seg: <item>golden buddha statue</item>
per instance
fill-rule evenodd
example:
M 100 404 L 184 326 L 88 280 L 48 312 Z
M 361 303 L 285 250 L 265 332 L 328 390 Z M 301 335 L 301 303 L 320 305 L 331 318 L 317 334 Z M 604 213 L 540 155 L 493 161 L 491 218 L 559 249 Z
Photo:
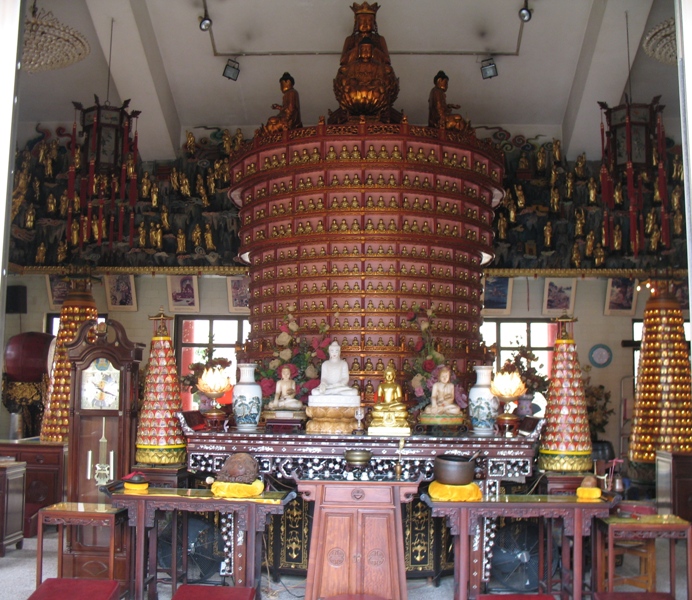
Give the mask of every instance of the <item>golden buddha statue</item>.
M 369 427 L 401 427 L 408 428 L 408 410 L 405 404 L 400 401 L 403 399 L 402 387 L 395 381 L 396 370 L 391 367 L 387 367 L 384 372 L 384 379 L 377 388 L 377 397 L 379 401 L 374 407 L 372 411 L 372 419 Z

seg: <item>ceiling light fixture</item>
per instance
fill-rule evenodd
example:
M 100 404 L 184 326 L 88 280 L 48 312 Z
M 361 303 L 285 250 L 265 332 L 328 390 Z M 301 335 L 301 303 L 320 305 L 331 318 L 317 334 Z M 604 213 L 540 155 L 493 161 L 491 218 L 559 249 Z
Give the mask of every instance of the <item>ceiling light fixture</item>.
M 234 81 L 238 79 L 240 69 L 239 68 L 239 64 L 236 60 L 228 59 L 227 63 L 223 71 L 223 76 L 229 79 Z
M 524 6 L 519 10 L 518 14 L 521 21 L 526 23 L 530 21 L 532 17 L 532 11 L 528 7 L 528 0 L 524 0 Z
M 209 16 L 207 8 L 205 4 L 204 16 L 200 18 L 199 26 L 200 30 L 205 32 L 209 30 L 212 25 L 212 21 Z
M 24 44 L 22 60 L 22 69 L 32 73 L 57 69 L 66 67 L 80 61 L 90 54 L 89 43 L 83 34 L 59 22 L 52 13 L 37 9 L 35 0 L 31 12 L 31 17 L 27 19 L 25 23 Z
M 483 79 L 489 79 L 497 76 L 498 74 L 497 68 L 493 58 L 489 58 L 482 61 L 481 66 L 481 73 Z

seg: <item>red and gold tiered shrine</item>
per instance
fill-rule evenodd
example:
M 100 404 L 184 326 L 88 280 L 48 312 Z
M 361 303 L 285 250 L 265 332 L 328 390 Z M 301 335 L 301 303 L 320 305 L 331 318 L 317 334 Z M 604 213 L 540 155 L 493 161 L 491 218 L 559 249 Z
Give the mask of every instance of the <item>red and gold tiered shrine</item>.
M 49 380 L 46 404 L 41 427 L 40 438 L 41 442 L 62 442 L 67 441 L 69 429 L 71 374 L 71 366 L 67 351 L 66 345 L 74 340 L 82 323 L 87 320 L 96 320 L 98 315 L 96 303 L 91 293 L 91 281 L 87 278 L 73 278 L 71 281 L 72 289 L 62 305 L 60 313 L 60 324 L 55 349 L 51 374 Z M 91 333 L 87 339 L 93 340 Z
M 180 386 L 174 352 L 166 322 L 173 318 L 165 315 L 162 307 L 160 312 L 148 318 L 155 323 L 155 332 L 151 342 L 148 367 L 145 382 L 143 405 L 139 415 L 136 442 L 136 460 L 138 464 L 160 465 L 181 464 L 185 462 L 186 454 L 186 443 L 176 413 L 182 410 L 182 401 L 180 395 Z
M 554 356 L 545 414 L 546 424 L 539 449 L 538 467 L 542 470 L 551 471 L 589 471 L 592 467 L 592 449 L 582 374 L 573 334 L 568 330 L 567 325 L 577 319 L 561 316 L 558 320 L 560 327 L 560 332 L 554 346 Z
M 660 282 L 654 288 L 645 308 L 644 323 L 637 377 L 633 422 L 629 448 L 630 473 L 634 481 L 653 483 L 655 479 L 655 459 L 657 450 L 671 452 L 692 453 L 692 401 L 690 393 L 691 372 L 689 352 L 683 328 L 683 317 L 680 303 L 668 291 L 668 282 Z
M 266 340 L 274 339 L 287 312 L 293 314 L 301 326 L 312 332 L 328 326 L 331 336 L 341 344 L 342 355 L 350 365 L 353 383 L 362 387 L 365 378 L 383 377 L 383 372 L 359 370 L 374 353 L 401 371 L 421 334 L 404 317 L 414 304 L 432 307 L 437 314 L 434 333 L 440 348 L 467 388 L 473 380 L 473 365 L 483 363 L 484 355 L 479 329 L 482 322 L 482 266 L 493 258 L 493 208 L 502 199 L 503 154 L 492 144 L 477 138 L 473 129 L 456 123 L 451 129 L 413 125 L 390 105 L 382 106 L 382 96 L 396 100 L 397 83 L 384 42 L 373 21 L 378 5 L 353 5 L 356 18 L 354 34 L 347 39 L 334 86 L 340 108 L 312 127 L 277 127 L 278 118 L 271 118 L 233 163 L 231 195 L 241 209 L 241 254 L 249 264 L 251 280 L 250 319 L 252 330 L 246 354 L 256 361 L 271 354 Z M 285 93 L 282 112 L 298 106 L 295 89 Z M 383 94 L 367 94 L 377 82 L 386 88 Z M 350 85 L 342 85 L 345 73 L 350 73 Z

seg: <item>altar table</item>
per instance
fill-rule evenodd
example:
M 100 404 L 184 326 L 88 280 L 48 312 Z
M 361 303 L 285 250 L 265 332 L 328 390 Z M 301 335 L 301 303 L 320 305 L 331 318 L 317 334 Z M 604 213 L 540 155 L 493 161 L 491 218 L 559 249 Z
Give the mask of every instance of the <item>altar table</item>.
M 433 516 L 444 517 L 454 538 L 454 550 L 455 600 L 464 600 L 468 598 L 470 536 L 476 535 L 479 530 L 481 519 L 498 517 L 560 519 L 563 525 L 561 591 L 563 599 L 568 597 L 569 577 L 570 569 L 572 574 L 572 599 L 578 600 L 582 599 L 583 562 L 583 538 L 590 535 L 593 518 L 606 518 L 612 505 L 604 499 L 586 500 L 578 499 L 574 496 L 522 495 L 502 495 L 496 498 L 489 498 L 476 502 L 459 502 L 433 501 L 426 493 L 420 498 L 431 507 Z M 570 558 L 570 545 L 568 537 L 573 539 L 572 558 Z
M 217 512 L 234 515 L 237 532 L 234 547 L 233 577 L 236 586 L 256 587 L 258 600 L 260 596 L 259 583 L 261 571 L 262 536 L 270 515 L 282 513 L 285 505 L 295 497 L 295 492 L 265 492 L 260 496 L 252 498 L 233 499 L 217 498 L 207 489 L 150 488 L 146 490 L 125 490 L 111 491 L 112 506 L 128 509 L 129 525 L 135 528 L 135 575 L 133 595 L 134 600 L 143 600 L 145 587 L 150 586 L 150 598 L 156 594 L 156 534 L 155 523 L 157 511 Z M 177 553 L 173 551 L 171 565 L 173 594 L 177 585 Z M 149 536 L 149 551 L 150 557 L 148 578 L 146 560 L 147 534 L 153 531 L 154 535 Z

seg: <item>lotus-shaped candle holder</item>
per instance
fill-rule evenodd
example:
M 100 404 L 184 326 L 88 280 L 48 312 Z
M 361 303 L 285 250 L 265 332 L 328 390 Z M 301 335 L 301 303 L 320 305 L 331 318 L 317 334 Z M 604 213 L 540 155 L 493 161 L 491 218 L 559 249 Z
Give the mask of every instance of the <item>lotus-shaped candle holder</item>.
M 508 403 L 515 401 L 520 396 L 526 393 L 526 387 L 522 380 L 518 372 L 504 373 L 501 372 L 496 374 L 490 386 L 490 390 L 500 401 L 506 409 Z
M 206 369 L 197 381 L 197 387 L 202 393 L 211 398 L 216 399 L 222 396 L 231 389 L 232 385 L 225 368 L 216 367 L 218 368 L 210 368 Z

